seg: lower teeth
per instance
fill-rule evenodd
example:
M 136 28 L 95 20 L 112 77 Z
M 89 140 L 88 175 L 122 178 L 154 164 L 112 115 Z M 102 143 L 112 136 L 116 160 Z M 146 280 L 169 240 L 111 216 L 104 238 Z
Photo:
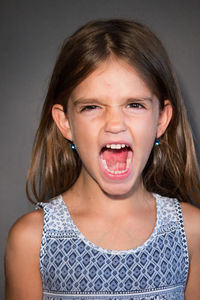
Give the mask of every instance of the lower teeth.
M 127 159 L 126 164 L 126 169 L 121 171 L 114 171 L 109 169 L 107 165 L 106 160 L 101 159 L 103 160 L 102 161 L 104 168 L 112 174 L 122 174 L 126 172 L 129 168 L 131 161 L 131 159 Z

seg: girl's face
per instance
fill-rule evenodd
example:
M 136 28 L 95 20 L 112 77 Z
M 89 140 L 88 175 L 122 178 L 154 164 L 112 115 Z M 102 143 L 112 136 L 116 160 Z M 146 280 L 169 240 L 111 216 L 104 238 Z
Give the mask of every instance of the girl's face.
M 83 182 L 98 186 L 105 192 L 111 195 L 116 195 L 120 196 L 125 195 L 138 188 L 142 187 L 142 172 L 146 164 L 155 141 L 155 138 L 163 134 L 171 118 L 171 106 L 169 101 L 165 101 L 165 105 L 164 110 L 160 111 L 158 100 L 138 74 L 133 68 L 121 60 L 111 59 L 101 65 L 90 75 L 75 88 L 69 100 L 68 111 L 68 117 L 55 117 L 63 112 L 59 109 L 53 114 L 55 120 L 59 119 L 58 126 L 66 138 L 73 141 L 76 146 L 77 150 L 82 161 L 82 168 L 81 175 L 85 181 Z M 53 109 L 56 111 L 56 105 Z

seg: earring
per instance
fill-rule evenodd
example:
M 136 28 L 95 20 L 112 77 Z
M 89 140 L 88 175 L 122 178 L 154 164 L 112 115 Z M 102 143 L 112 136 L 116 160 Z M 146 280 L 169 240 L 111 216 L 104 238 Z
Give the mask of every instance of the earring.
M 72 150 L 76 150 L 76 147 L 74 143 L 70 143 L 71 148 Z
M 156 139 L 155 142 L 156 143 L 153 145 L 158 146 L 160 145 L 160 139 Z

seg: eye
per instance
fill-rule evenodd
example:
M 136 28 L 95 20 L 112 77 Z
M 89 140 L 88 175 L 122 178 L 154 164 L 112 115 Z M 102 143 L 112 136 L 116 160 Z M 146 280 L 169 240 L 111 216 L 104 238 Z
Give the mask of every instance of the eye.
M 96 105 L 89 105 L 85 106 L 81 108 L 81 112 L 87 111 L 91 111 L 97 109 L 101 108 L 100 107 Z
M 126 106 L 129 108 L 137 109 L 141 109 L 145 108 L 144 105 L 143 105 L 140 103 L 130 103 Z

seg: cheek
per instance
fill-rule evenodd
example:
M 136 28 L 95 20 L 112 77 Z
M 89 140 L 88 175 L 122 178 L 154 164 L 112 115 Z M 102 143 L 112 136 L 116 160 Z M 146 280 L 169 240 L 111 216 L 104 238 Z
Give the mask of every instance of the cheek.
M 153 116 L 147 116 L 145 117 L 140 119 L 140 118 L 131 122 L 131 127 L 133 135 L 134 137 L 134 135 L 138 137 L 138 139 L 144 140 L 144 142 L 150 140 L 155 139 L 157 131 L 157 119 L 152 117 Z
M 85 136 L 85 132 L 87 131 L 87 127 L 85 123 L 79 118 L 72 113 L 71 115 L 70 126 L 71 130 L 72 138 L 75 144 L 77 145 L 78 141 L 81 140 L 82 137 Z
M 137 123 L 132 131 L 134 148 L 135 148 L 135 152 L 136 158 L 141 159 L 147 160 L 153 147 L 155 141 L 157 130 L 157 121 L 152 118 L 148 118 L 147 117 L 146 122 L 137 122 Z
M 93 141 L 98 135 L 101 130 L 102 126 L 102 120 L 99 118 L 94 118 L 94 119 L 87 117 L 89 118 L 85 118 L 81 116 L 75 116 L 72 120 L 71 125 L 72 123 L 71 129 L 73 138 L 79 143 L 79 141 L 88 140 L 89 140 L 91 144 Z
M 82 122 L 78 122 L 73 128 L 72 133 L 74 142 L 81 153 L 87 153 L 93 148 L 93 144 L 97 144 L 97 142 L 95 138 L 96 134 L 95 135 L 96 131 L 93 125 L 94 124 Z

